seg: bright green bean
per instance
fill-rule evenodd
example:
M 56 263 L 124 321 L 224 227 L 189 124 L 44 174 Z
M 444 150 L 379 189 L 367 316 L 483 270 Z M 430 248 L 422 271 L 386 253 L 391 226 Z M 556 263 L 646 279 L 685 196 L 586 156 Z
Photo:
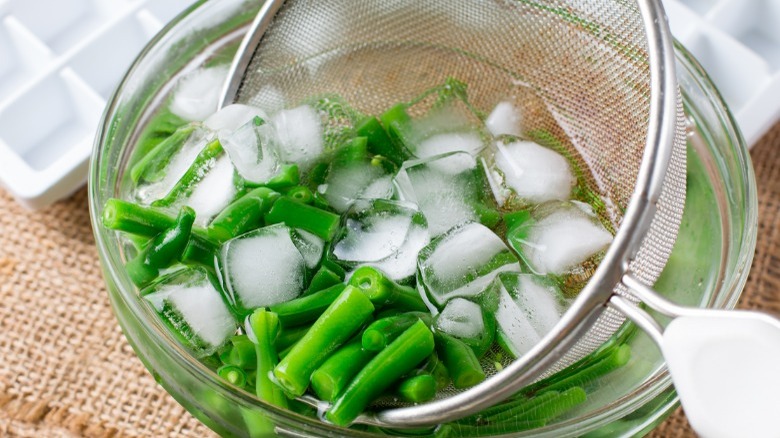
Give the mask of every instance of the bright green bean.
M 189 240 L 196 213 L 190 208 L 185 206 L 181 210 L 174 226 L 164 231 L 157 236 L 133 259 L 128 262 L 125 267 L 130 277 L 136 285 L 140 287 L 146 285 L 158 276 L 160 269 L 167 267 L 181 255 Z
M 433 352 L 435 347 L 432 333 L 426 324 L 419 320 L 372 359 L 358 374 L 340 396 L 336 400 L 331 408 L 326 414 L 326 419 L 339 426 L 346 426 L 353 422 L 369 403 L 384 392 L 404 375 L 411 371 Z
M 410 311 L 428 312 L 428 309 L 417 291 L 411 287 L 399 285 L 374 267 L 367 266 L 363 266 L 355 270 L 349 282 L 349 284 L 358 288 L 369 297 L 374 304 L 378 306 L 391 306 Z
M 283 223 L 292 228 L 299 228 L 309 232 L 317 236 L 326 241 L 331 241 L 338 230 L 340 219 L 338 215 L 298 202 L 287 197 L 283 196 L 277 200 L 266 215 L 265 220 L 267 224 Z
M 409 312 L 387 317 L 374 321 L 363 331 L 362 340 L 362 345 L 366 350 L 373 351 L 379 351 L 383 349 L 408 328 L 419 320 L 423 320 L 429 327 L 431 323 L 431 317 L 429 313 L 425 312 Z
M 280 194 L 268 188 L 261 187 L 252 190 L 227 206 L 212 220 L 208 227 L 208 236 L 217 242 L 222 243 L 244 233 L 263 226 L 263 216 L 269 211 L 272 204 L 279 198 Z
M 256 386 L 255 390 L 258 397 L 267 402 L 284 408 L 288 407 L 288 401 L 282 390 L 270 380 L 269 375 L 277 364 L 278 360 L 274 342 L 279 332 L 280 326 L 278 318 L 275 314 L 260 307 L 248 317 L 248 324 L 254 337 L 257 362 Z
M 323 313 L 339 296 L 346 287 L 344 284 L 339 283 L 326 289 L 301 297 L 285 302 L 270 306 L 270 310 L 277 314 L 283 327 L 288 327 L 300 325 L 312 322 L 319 318 Z
M 432 400 L 435 396 L 437 389 L 436 379 L 431 374 L 418 374 L 402 381 L 399 385 L 396 392 L 404 401 L 411 403 L 423 403 Z
M 458 339 L 442 333 L 437 333 L 436 338 L 436 346 L 437 354 L 444 363 L 450 375 L 454 387 L 460 389 L 471 387 L 481 382 L 485 379 L 485 375 L 477 358 L 473 350 L 467 345 Z
M 343 392 L 352 379 L 376 354 L 375 352 L 366 350 L 362 347 L 359 336 L 352 341 L 343 346 L 332 355 L 312 374 L 311 381 L 312 388 L 320 400 L 331 402 L 339 395 Z
M 301 396 L 309 385 L 311 375 L 327 358 L 334 351 L 359 330 L 372 315 L 374 307 L 369 299 L 355 287 L 346 287 L 331 305 L 326 309 L 300 341 L 294 345 L 292 349 L 274 369 L 274 375 L 281 386 L 294 396 Z

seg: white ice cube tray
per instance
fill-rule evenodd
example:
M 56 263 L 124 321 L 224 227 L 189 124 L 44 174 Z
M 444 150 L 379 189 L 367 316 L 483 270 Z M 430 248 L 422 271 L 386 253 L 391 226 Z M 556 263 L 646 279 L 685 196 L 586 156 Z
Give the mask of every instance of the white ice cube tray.
M 95 133 L 103 109 L 114 88 L 132 61 L 152 36 L 177 14 L 191 4 L 194 0 L 0 0 L 0 183 L 24 205 L 33 209 L 43 207 L 71 193 L 84 183 Z
M 711 77 L 734 115 L 748 145 L 752 146 L 780 117 L 780 0 L 663 0 L 674 36 L 694 55 Z

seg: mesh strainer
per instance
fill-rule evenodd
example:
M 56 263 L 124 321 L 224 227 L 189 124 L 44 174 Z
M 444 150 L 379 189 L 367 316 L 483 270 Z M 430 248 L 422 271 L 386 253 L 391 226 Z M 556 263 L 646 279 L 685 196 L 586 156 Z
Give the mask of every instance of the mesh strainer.
M 415 427 L 440 423 L 469 415 L 505 399 L 544 374 L 559 370 L 593 351 L 620 327 L 628 315 L 662 344 L 673 373 L 675 367 L 658 325 L 636 306 L 640 298 L 648 305 L 671 315 L 700 315 L 665 302 L 645 285 L 654 283 L 665 265 L 677 235 L 685 199 L 686 143 L 685 121 L 675 80 L 673 51 L 661 4 L 651 0 L 459 0 L 439 1 L 397 0 L 269 0 L 264 4 L 236 56 L 221 105 L 237 102 L 266 107 L 275 105 L 280 92 L 287 101 L 301 101 L 316 95 L 339 94 L 365 113 L 379 113 L 395 102 L 409 100 L 452 76 L 468 84 L 471 104 L 484 111 L 502 99 L 512 98 L 522 110 L 525 130 L 544 129 L 570 141 L 567 145 L 591 174 L 590 184 L 600 193 L 617 234 L 603 261 L 558 325 L 530 351 L 479 385 L 461 392 L 451 391 L 424 405 L 386 408 L 360 418 L 359 422 L 396 427 Z

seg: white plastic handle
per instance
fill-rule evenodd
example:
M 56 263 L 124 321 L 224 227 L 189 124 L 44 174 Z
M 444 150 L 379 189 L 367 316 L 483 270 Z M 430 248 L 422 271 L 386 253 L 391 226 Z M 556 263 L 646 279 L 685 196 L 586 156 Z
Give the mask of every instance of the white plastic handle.
M 753 438 L 780 437 L 780 321 L 766 314 L 742 311 L 708 311 L 694 315 L 676 317 L 664 331 L 661 343 L 661 348 L 686 414 L 693 428 L 704 438 L 724 438 L 747 437 Z

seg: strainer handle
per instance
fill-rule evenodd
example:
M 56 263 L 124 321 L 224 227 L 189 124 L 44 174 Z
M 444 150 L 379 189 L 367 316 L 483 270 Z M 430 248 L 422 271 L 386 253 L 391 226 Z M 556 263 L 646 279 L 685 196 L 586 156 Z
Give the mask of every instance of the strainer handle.
M 623 282 L 649 307 L 674 318 L 664 329 L 648 314 L 624 298 L 616 295 L 610 301 L 610 305 L 619 310 L 646 331 L 660 347 L 686 414 L 693 428 L 703 437 L 714 438 L 755 437 L 760 438 L 780 437 L 780 320 L 765 313 L 746 311 L 709 310 L 681 307 L 667 301 L 651 289 L 632 278 Z

